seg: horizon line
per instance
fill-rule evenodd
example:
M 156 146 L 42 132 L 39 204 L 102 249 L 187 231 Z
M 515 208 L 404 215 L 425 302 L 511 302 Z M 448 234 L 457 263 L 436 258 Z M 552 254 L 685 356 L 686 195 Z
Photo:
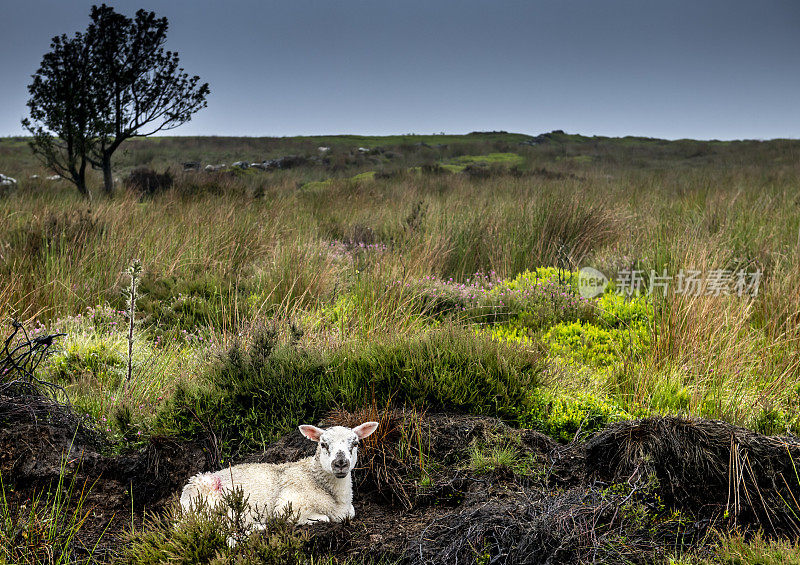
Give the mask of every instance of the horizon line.
M 229 138 L 252 139 L 281 139 L 304 138 L 343 137 L 437 137 L 479 135 L 521 135 L 533 138 L 547 134 L 558 133 L 566 135 L 576 135 L 590 139 L 595 138 L 616 139 L 635 138 L 646 140 L 675 142 L 680 141 L 713 142 L 759 142 L 782 141 L 800 141 L 800 137 L 750 138 L 693 138 L 685 137 L 671 138 L 632 134 L 616 136 L 564 132 L 566 131 L 557 129 L 535 134 L 515 131 L 497 130 L 472 131 L 465 133 L 438 132 L 434 133 L 419 133 L 413 132 L 384 134 L 354 133 L 323 133 L 283 135 L 259 135 L 212 133 L 203 134 L 134 136 L 128 139 L 167 138 Z M 9 134 L 0 136 L 0 141 L 8 139 L 32 139 L 31 135 Z

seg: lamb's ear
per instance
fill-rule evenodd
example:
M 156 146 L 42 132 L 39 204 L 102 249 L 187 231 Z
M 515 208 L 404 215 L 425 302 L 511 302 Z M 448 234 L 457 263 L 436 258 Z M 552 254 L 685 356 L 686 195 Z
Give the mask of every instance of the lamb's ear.
M 324 430 L 319 428 L 312 425 L 300 425 L 299 429 L 303 436 L 310 440 L 315 441 L 319 441 L 320 437 L 324 432 Z
M 370 435 L 376 430 L 380 423 L 377 422 L 372 421 L 363 423 L 352 430 L 360 439 L 364 439 Z

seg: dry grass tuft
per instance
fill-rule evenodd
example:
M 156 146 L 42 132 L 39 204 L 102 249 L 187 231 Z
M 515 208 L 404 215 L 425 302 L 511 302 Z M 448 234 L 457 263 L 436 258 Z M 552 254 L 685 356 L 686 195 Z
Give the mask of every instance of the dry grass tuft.
M 388 407 L 381 409 L 374 404 L 354 412 L 339 410 L 331 412 L 324 422 L 325 425 L 339 425 L 354 427 L 366 421 L 379 421 L 379 427 L 373 434 L 363 440 L 359 454 L 358 479 L 359 489 L 375 493 L 381 497 L 402 504 L 405 508 L 410 508 L 415 495 L 415 485 L 413 478 L 424 472 L 426 461 L 425 445 L 423 441 L 422 423 L 423 415 L 415 410 L 402 410 Z

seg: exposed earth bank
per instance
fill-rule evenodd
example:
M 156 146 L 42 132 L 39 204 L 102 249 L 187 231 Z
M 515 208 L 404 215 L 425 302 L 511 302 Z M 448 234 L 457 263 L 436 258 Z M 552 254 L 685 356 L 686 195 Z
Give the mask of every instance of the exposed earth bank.
M 800 440 L 793 437 L 768 437 L 718 421 L 669 417 L 627 421 L 611 425 L 582 443 L 560 444 L 533 430 L 511 428 L 490 417 L 393 411 L 381 416 L 382 430 L 360 452 L 360 467 L 354 473 L 356 518 L 350 523 L 312 526 L 307 541 L 308 551 L 342 557 L 387 557 L 410 563 L 474 563 L 477 557 L 493 563 L 557 563 L 595 560 L 651 562 L 692 546 L 702 550 L 712 528 L 725 529 L 736 527 L 796 538 L 799 532 L 796 516 L 800 492 L 797 465 L 800 460 Z M 77 418 L 48 403 L 4 397 L 0 398 L 0 465 L 6 496 L 11 504 L 30 504 L 31 497 L 56 485 L 63 466 L 78 485 L 91 486 L 83 507 L 90 511 L 78 545 L 91 548 L 99 537 L 99 551 L 113 557 L 122 549 L 127 529 L 141 526 L 144 512 L 162 513 L 174 505 L 182 486 L 192 474 L 218 466 L 213 437 L 190 443 L 156 437 L 138 451 L 117 455 Z M 242 461 L 274 462 L 298 459 L 314 452 L 314 445 L 295 431 Z M 322 424 L 352 424 L 361 416 L 338 412 Z

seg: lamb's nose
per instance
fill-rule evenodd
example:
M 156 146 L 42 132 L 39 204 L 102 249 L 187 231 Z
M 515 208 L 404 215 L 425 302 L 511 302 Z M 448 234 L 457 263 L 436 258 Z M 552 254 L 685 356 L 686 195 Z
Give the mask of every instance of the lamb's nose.
M 341 470 L 347 469 L 349 466 L 349 464 L 347 460 L 343 458 L 337 458 L 332 462 L 332 466 L 334 469 Z

